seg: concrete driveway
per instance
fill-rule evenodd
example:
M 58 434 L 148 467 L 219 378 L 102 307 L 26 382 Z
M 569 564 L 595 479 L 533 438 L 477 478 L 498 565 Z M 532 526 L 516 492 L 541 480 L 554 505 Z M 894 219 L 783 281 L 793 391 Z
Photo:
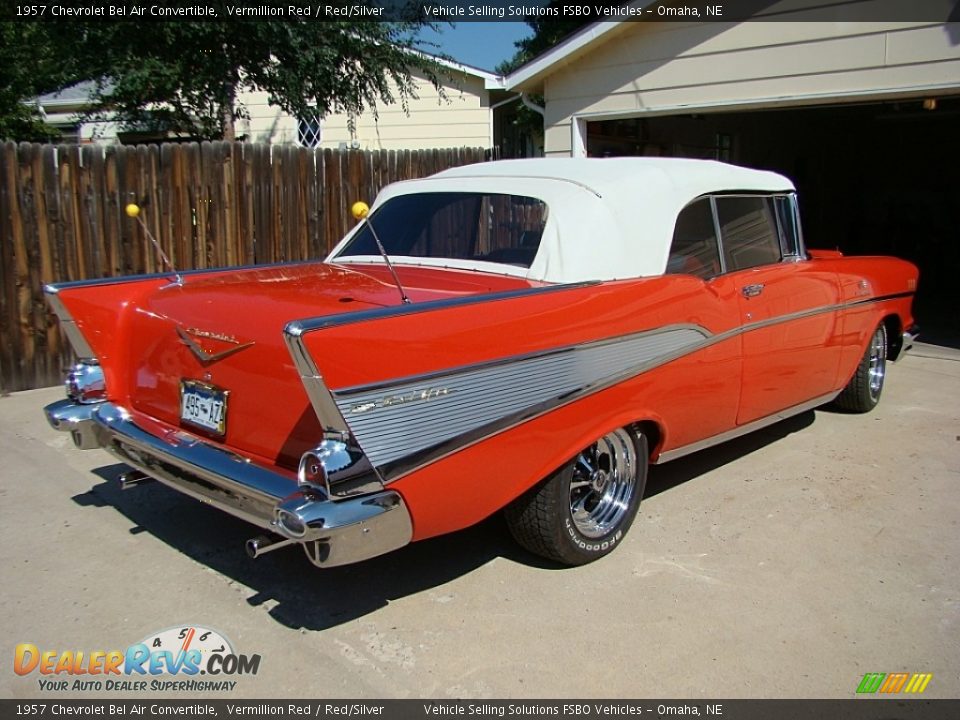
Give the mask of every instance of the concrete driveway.
M 12 669 L 15 644 L 32 642 L 42 650 L 121 650 L 170 626 L 198 625 L 220 630 L 240 653 L 261 655 L 259 674 L 238 678 L 233 692 L 195 693 L 209 697 L 697 697 L 852 697 L 864 672 L 932 672 L 925 697 L 960 697 L 960 353 L 923 348 L 891 369 L 879 409 L 863 417 L 814 411 L 732 443 L 654 469 L 636 525 L 617 553 L 579 570 L 551 567 L 514 546 L 498 516 L 459 534 L 422 543 L 358 566 L 316 571 L 295 547 L 250 561 L 242 549 L 253 528 L 154 483 L 122 493 L 113 482 L 123 468 L 102 451 L 76 451 L 66 436 L 47 428 L 40 408 L 63 395 L 59 387 L 0 397 L 0 563 L 4 598 L 0 623 L 0 697 L 138 697 L 130 692 L 55 692 L 40 690 L 38 673 L 17 677 Z

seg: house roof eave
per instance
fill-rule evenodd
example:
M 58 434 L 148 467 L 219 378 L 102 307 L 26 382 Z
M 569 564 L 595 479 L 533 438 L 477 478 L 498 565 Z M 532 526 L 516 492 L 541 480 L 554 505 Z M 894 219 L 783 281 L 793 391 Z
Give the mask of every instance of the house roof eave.
M 503 77 L 494 73 L 449 59 L 418 49 L 408 49 L 408 52 L 430 60 L 445 68 L 473 76 L 483 80 L 484 82 L 484 89 L 490 90 L 503 89 Z
M 567 38 L 551 49 L 534 58 L 503 78 L 503 87 L 509 91 L 542 93 L 544 79 L 560 67 L 586 51 L 602 40 L 607 39 L 614 33 L 623 28 L 625 20 L 597 21 L 586 26 Z M 652 0 L 642 0 L 630 4 L 641 8 L 651 4 Z

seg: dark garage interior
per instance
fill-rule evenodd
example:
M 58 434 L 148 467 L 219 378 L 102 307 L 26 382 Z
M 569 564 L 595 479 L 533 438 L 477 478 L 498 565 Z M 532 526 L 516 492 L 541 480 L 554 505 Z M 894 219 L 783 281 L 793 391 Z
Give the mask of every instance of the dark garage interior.
M 924 341 L 960 347 L 960 196 L 960 98 L 934 97 L 879 103 L 595 121 L 588 124 L 588 152 L 590 156 L 654 155 L 712 158 L 781 172 L 794 180 L 799 194 L 806 241 L 811 248 L 837 248 L 848 254 L 888 254 L 911 260 L 919 266 L 922 275 L 914 310 Z

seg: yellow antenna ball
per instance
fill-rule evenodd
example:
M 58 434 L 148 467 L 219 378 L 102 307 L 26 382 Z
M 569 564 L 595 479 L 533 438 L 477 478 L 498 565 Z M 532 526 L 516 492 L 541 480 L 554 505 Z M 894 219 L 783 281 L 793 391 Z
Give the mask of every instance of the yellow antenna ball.
M 126 213 L 129 217 L 134 218 L 138 217 L 140 211 L 140 207 L 135 203 L 130 203 L 126 205 L 125 210 Z
M 356 201 L 351 208 L 351 212 L 355 219 L 360 220 L 366 218 L 369 212 L 369 207 L 364 201 Z

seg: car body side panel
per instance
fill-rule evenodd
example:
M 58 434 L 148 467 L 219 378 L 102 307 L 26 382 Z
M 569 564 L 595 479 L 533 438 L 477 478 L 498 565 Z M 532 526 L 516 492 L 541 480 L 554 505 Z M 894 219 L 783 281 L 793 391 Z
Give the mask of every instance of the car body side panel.
M 413 516 L 414 539 L 422 539 L 467 527 L 491 515 L 544 478 L 596 438 L 612 430 L 644 419 L 655 422 L 664 429 L 663 448 L 681 446 L 710 434 L 717 425 L 713 414 L 725 415 L 731 423 L 737 396 L 735 377 L 739 367 L 739 344 L 736 339 L 728 339 L 532 420 L 452 454 L 398 480 L 389 486 L 402 494 Z M 682 390 L 678 390 L 678 380 L 682 380 Z
M 840 355 L 840 327 L 837 310 L 839 294 L 836 274 L 816 260 L 802 260 L 758 267 L 729 274 L 727 279 L 736 285 L 742 324 L 747 331 L 743 335 L 744 375 L 737 425 L 742 425 L 829 392 L 836 384 Z
M 913 325 L 912 302 L 918 283 L 918 270 L 912 263 L 894 258 L 880 257 L 857 257 L 853 256 L 824 261 L 837 273 L 840 291 L 841 355 L 836 388 L 843 388 L 853 375 L 877 326 L 887 317 L 895 317 L 900 333 Z
M 359 442 L 393 488 L 404 494 L 414 516 L 414 538 L 428 537 L 472 524 L 505 505 L 604 432 L 644 419 L 661 423 L 664 447 L 684 445 L 733 426 L 739 396 L 740 354 L 737 304 L 694 277 L 673 277 L 594 285 L 527 297 L 398 315 L 324 327 L 304 335 L 304 342 Z M 566 371 L 561 364 L 568 355 L 583 356 L 571 369 L 585 384 L 597 383 L 584 393 L 547 383 L 544 396 L 530 395 L 528 414 L 511 401 Z M 488 372 L 506 373 L 504 383 L 483 386 L 481 395 L 459 380 Z M 480 418 L 470 432 L 442 436 L 447 427 L 474 416 Z M 436 433 L 443 438 L 439 447 L 423 447 L 411 431 Z M 509 376 L 512 367 L 552 374 Z M 395 448 L 407 444 L 413 457 L 396 459 Z M 432 411 L 437 421 L 419 425 L 419 418 Z M 680 302 L 685 310 L 681 318 L 669 309 Z M 379 447 L 385 433 L 392 444 L 386 449 Z M 546 360 L 548 368 L 528 365 Z M 434 485 L 438 473 L 446 479 Z

